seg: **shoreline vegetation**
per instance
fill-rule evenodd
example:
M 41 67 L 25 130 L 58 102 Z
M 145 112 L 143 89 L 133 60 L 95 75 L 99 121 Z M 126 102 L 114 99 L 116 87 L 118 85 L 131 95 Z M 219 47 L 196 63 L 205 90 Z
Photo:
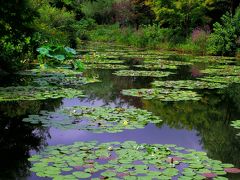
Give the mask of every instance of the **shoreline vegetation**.
M 80 43 L 87 40 L 90 41 L 112 42 L 137 47 L 152 49 L 161 49 L 174 50 L 181 53 L 190 53 L 200 55 L 229 56 L 234 57 L 240 57 L 240 14 L 239 1 L 235 0 L 228 1 L 206 0 L 197 0 L 193 1 L 183 0 L 174 0 L 167 3 L 163 0 L 95 0 L 97 1 L 83 0 L 79 1 L 75 0 L 20 0 L 16 2 L 3 2 L 0 12 L 6 16 L 1 17 L 0 25 L 2 30 L 0 34 L 1 52 L 0 58 L 1 62 L 0 69 L 11 73 L 26 67 L 30 63 L 37 58 L 38 53 L 36 49 L 43 46 L 53 47 L 54 46 L 70 47 L 76 49 Z

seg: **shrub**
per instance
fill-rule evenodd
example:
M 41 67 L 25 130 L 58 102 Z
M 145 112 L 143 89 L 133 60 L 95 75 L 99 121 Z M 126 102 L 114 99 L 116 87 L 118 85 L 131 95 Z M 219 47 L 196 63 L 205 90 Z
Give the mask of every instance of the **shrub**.
M 40 44 L 45 44 L 43 43 L 48 42 L 50 44 L 54 44 L 69 45 L 76 46 L 75 40 L 76 40 L 76 27 L 77 22 L 75 19 L 75 14 L 71 12 L 69 12 L 64 9 L 60 9 L 53 7 L 48 4 L 44 4 L 38 9 L 39 17 L 40 18 L 36 18 L 33 24 L 37 32 L 41 35 L 40 40 Z
M 231 56 L 235 55 L 237 48 L 240 47 L 238 43 L 238 40 L 240 32 L 240 8 L 238 8 L 235 15 L 233 16 L 232 17 L 230 13 L 226 13 L 226 14 L 222 16 L 221 21 L 223 22 L 219 23 L 218 22 L 214 24 L 213 32 L 210 36 L 208 43 L 208 51 L 210 54 L 217 55 L 231 55 Z

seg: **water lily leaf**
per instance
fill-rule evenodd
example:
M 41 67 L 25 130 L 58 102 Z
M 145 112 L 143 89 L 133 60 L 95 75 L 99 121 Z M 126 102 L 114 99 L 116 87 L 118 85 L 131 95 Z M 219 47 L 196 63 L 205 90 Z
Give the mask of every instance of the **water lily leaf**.
M 48 49 L 44 47 L 39 47 L 41 48 L 37 48 L 37 52 L 38 52 L 43 55 L 48 55 L 49 54 L 49 50 Z
M 100 174 L 104 177 L 105 177 L 112 178 L 110 177 L 115 177 L 117 174 L 114 172 L 110 171 L 106 171 Z
M 73 175 L 77 177 L 78 178 L 90 178 L 91 176 L 91 174 L 90 173 L 82 172 L 73 172 Z
M 54 55 L 53 57 L 58 60 L 61 61 L 65 60 L 65 56 L 63 55 Z
M 74 55 L 78 54 L 77 53 L 75 49 L 68 47 L 63 48 L 67 51 L 66 52 L 70 53 Z

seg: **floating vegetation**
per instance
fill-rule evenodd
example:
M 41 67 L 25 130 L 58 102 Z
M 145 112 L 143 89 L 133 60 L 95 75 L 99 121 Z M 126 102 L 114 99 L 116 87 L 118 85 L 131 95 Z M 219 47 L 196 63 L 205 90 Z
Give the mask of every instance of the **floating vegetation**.
M 98 143 L 93 141 L 91 142 L 77 142 L 72 145 L 64 146 L 65 145 L 51 146 L 47 147 L 44 151 L 37 155 L 34 155 L 28 159 L 33 163 L 33 167 L 30 170 L 40 177 L 61 180 L 70 179 L 72 180 L 85 178 L 92 179 L 93 177 L 103 179 L 170 179 L 174 178 L 183 179 L 205 179 L 210 176 L 221 179 L 228 179 L 223 176 L 230 172 L 236 172 L 237 168 L 233 168 L 233 164 L 224 164 L 220 161 L 209 159 L 205 152 L 199 152 L 191 149 L 187 149 L 173 145 L 149 144 L 138 144 L 133 141 L 126 141 L 122 143 L 118 142 Z
M 105 60 L 101 60 L 87 61 L 83 61 L 85 65 L 86 64 L 122 64 L 125 62 L 122 60 L 117 60 L 103 59 Z
M 135 89 L 123 90 L 122 93 L 124 95 L 130 96 L 141 97 L 145 99 L 158 99 L 162 101 L 181 101 L 192 100 L 196 100 L 196 101 L 201 99 L 201 96 L 195 92 L 191 91 L 186 91 L 174 89 L 166 89 L 160 88 L 157 88 L 153 89 Z
M 63 98 L 84 97 L 83 92 L 80 90 L 73 89 L 69 88 L 51 87 L 43 87 L 23 86 L 19 86 L 15 87 L 11 86 L 13 87 L 0 87 L 0 102 L 3 101 L 8 101 L 27 100 L 41 100 L 48 99 Z
M 234 66 L 224 65 L 220 65 L 218 66 L 211 66 L 206 69 L 201 71 L 201 73 L 213 75 L 222 75 L 227 76 L 236 75 L 240 75 L 240 66 Z
M 194 80 L 180 80 L 176 81 L 154 81 L 152 84 L 156 87 L 163 87 L 179 89 L 209 89 L 224 88 L 228 86 L 225 84 L 219 83 L 209 82 Z
M 240 129 L 240 120 L 235 120 L 237 121 L 232 121 L 231 127 L 232 126 L 237 129 Z M 240 132 L 238 135 L 240 136 Z
M 33 124 L 41 123 L 45 126 L 49 127 L 53 127 L 63 129 L 72 129 L 87 130 L 92 131 L 98 133 L 104 132 L 108 132 L 113 133 L 120 132 L 126 129 L 132 129 L 143 128 L 149 123 L 158 123 L 162 121 L 159 118 L 146 110 L 136 109 L 113 108 L 107 107 L 85 107 L 78 106 L 74 107 L 66 108 L 56 111 L 58 112 L 51 112 L 43 111 L 38 115 L 31 115 L 27 118 L 23 119 L 24 122 L 29 122 Z
M 145 64 L 143 65 L 134 65 L 134 67 L 148 69 L 177 69 L 177 66 L 176 65 L 172 65 L 160 64 Z
M 126 70 L 122 70 L 118 71 L 112 74 L 119 76 L 137 76 L 152 77 L 164 77 L 168 76 L 175 73 L 170 72 L 156 71 L 142 71 Z
M 128 69 L 129 67 L 124 65 L 114 64 L 87 64 L 86 66 L 85 64 L 85 69 Z
M 175 60 L 177 61 L 170 60 L 166 60 L 158 59 L 156 60 L 144 60 L 144 64 L 149 64 L 164 65 L 173 65 L 177 66 L 182 65 L 190 65 L 194 64 L 191 62 L 183 61 L 179 61 Z
M 57 68 L 52 68 L 36 69 L 28 70 L 16 73 L 20 75 L 31 76 L 66 76 L 81 75 L 82 73 L 80 72 L 65 68 L 59 67 L 55 67 Z
M 53 76 L 55 77 L 49 76 L 51 77 L 45 77 L 34 79 L 34 81 L 33 82 L 41 86 L 47 86 L 51 85 L 64 86 L 80 86 L 84 84 L 95 83 L 95 82 L 99 82 L 101 81 L 96 78 L 92 78 L 77 76 Z
M 190 62 L 197 63 L 208 63 L 227 64 L 235 62 L 234 59 L 220 57 L 210 56 L 202 56 L 204 57 L 198 56 L 200 57 L 197 57 L 189 59 Z
M 240 83 L 240 76 L 208 76 L 206 77 L 198 78 L 199 80 L 211 82 L 221 83 L 225 83 L 229 84 L 234 83 Z

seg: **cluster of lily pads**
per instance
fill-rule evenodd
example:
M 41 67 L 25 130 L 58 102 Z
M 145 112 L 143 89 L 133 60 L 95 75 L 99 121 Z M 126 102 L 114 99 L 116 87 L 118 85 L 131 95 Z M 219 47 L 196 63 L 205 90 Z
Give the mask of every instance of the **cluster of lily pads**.
M 218 83 L 212 82 L 201 81 L 195 80 L 180 80 L 176 81 L 154 81 L 152 84 L 156 87 L 163 87 L 179 89 L 210 89 L 223 88 L 227 87 L 227 84 Z
M 125 65 L 117 64 L 87 64 L 86 66 L 85 64 L 85 69 L 128 69 L 129 67 Z
M 37 176 L 45 178 L 51 178 L 55 180 L 62 180 L 69 179 L 73 180 L 82 179 L 161 179 L 170 179 L 174 178 L 183 179 L 200 179 L 213 178 L 221 180 L 228 179 L 223 176 L 230 172 L 236 172 L 240 169 L 234 168 L 232 164 L 225 164 L 220 161 L 209 159 L 205 152 L 199 152 L 191 149 L 187 149 L 173 145 L 147 144 L 139 144 L 133 141 L 117 142 L 100 143 L 93 141 L 89 142 L 77 142 L 72 145 L 64 146 L 65 145 L 51 146 L 48 147 L 42 152 L 29 158 L 29 159 L 33 164 L 31 171 L 36 173 Z
M 71 129 L 87 130 L 92 131 L 96 133 L 107 132 L 113 133 L 120 132 L 126 129 L 132 129 L 143 128 L 149 123 L 158 123 L 162 121 L 158 117 L 153 115 L 149 112 L 145 110 L 137 109 L 112 108 L 108 107 L 93 107 L 77 106 L 75 107 L 64 108 L 53 112 L 43 111 L 38 115 L 31 115 L 27 118 L 23 119 L 24 122 L 28 122 L 33 124 L 37 124 L 41 123 L 43 126 L 59 128 L 64 130 Z
M 173 89 L 155 88 L 151 89 L 134 89 L 122 90 L 122 94 L 125 95 L 130 96 L 141 97 L 144 99 L 157 99 L 163 101 L 180 101 L 193 100 L 197 101 L 201 99 L 201 96 L 195 92 L 191 91 Z
M 134 65 L 134 67 L 148 69 L 177 69 L 177 66 L 175 65 L 159 64 L 146 64 L 142 65 Z
M 0 87 L 0 102 L 3 101 L 9 101 L 28 100 L 39 100 L 60 98 L 64 97 L 68 98 L 79 97 L 84 97 L 83 91 L 70 88 L 52 87 L 44 87 L 24 86 L 13 86 L 11 87 Z
M 95 82 L 99 82 L 101 81 L 96 78 L 91 78 L 79 76 L 51 76 L 47 77 L 43 77 L 34 79 L 34 83 L 35 83 L 41 86 L 57 85 L 58 86 L 68 86 L 66 87 L 73 86 L 80 86 L 84 84 L 95 83 Z
M 240 120 L 234 120 L 236 121 L 232 121 L 231 127 L 232 126 L 237 129 L 240 129 Z M 240 136 L 240 132 L 238 135 Z
M 198 78 L 199 80 L 211 82 L 222 83 L 230 84 L 233 83 L 240 83 L 240 76 L 205 76 L 207 77 Z
M 122 64 L 125 62 L 122 60 L 115 60 L 105 59 L 101 59 L 103 60 L 95 61 L 84 61 L 85 64 Z
M 170 75 L 174 73 L 170 72 L 158 71 L 142 71 L 126 70 L 122 70 L 118 71 L 112 74 L 114 74 L 118 76 L 137 76 L 152 77 L 165 77 Z
M 201 71 L 201 72 L 205 74 L 216 75 L 221 76 L 219 75 L 229 76 L 240 75 L 240 66 L 236 66 L 230 65 L 232 66 L 226 65 L 221 65 L 217 66 L 211 66 L 206 69 Z
M 158 65 L 156 64 L 167 65 L 173 65 L 177 66 L 182 65 L 190 65 L 194 64 L 192 62 L 182 61 L 165 60 L 161 59 L 152 59 L 154 60 L 150 59 L 152 60 L 145 60 L 143 61 L 145 65 L 146 64 L 154 64 Z
M 83 73 L 76 71 L 66 68 L 61 67 L 57 67 L 55 68 L 33 69 L 20 72 L 19 72 L 16 74 L 27 76 L 37 76 L 41 77 L 48 76 L 69 76 L 80 75 Z
M 234 58 L 225 57 L 209 56 L 198 56 L 200 57 L 196 57 L 189 59 L 190 62 L 197 63 L 207 63 L 222 64 L 228 64 L 236 62 L 234 60 Z

